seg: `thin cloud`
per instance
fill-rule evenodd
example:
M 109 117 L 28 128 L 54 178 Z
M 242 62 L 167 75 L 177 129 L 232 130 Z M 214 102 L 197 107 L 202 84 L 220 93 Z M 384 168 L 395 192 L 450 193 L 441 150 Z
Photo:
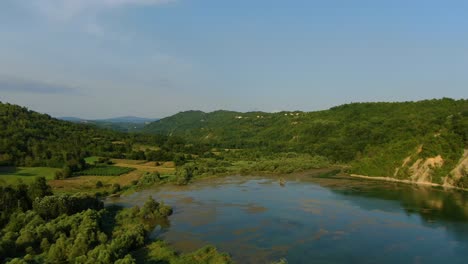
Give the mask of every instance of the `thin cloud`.
M 55 19 L 65 20 L 87 13 L 97 13 L 104 9 L 125 7 L 126 6 L 154 6 L 168 4 L 177 0 L 39 0 L 31 1 L 27 0 L 24 4 L 39 10 L 42 14 Z
M 91 22 L 86 24 L 85 23 L 84 30 L 85 32 L 92 35 L 97 36 L 101 36 L 104 34 L 104 30 L 100 25 L 95 22 Z
M 7 78 L 5 79 L 0 79 L 0 91 L 6 92 L 19 93 L 45 94 L 53 94 L 76 95 L 83 95 L 76 89 L 71 87 L 65 86 L 36 81 L 16 79 L 14 78 Z

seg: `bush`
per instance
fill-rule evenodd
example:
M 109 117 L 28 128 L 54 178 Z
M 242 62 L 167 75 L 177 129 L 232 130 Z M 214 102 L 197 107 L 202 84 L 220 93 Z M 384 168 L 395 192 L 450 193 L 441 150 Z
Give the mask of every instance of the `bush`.
M 159 182 L 161 179 L 160 173 L 159 172 L 149 173 L 151 172 L 146 172 L 140 179 L 138 183 L 138 185 L 143 186 L 150 186 L 157 182 Z
M 55 172 L 54 180 L 55 179 L 64 179 L 68 178 L 72 176 L 72 172 L 70 167 L 66 166 L 61 170 L 59 170 Z
M 183 166 L 178 168 L 175 175 L 176 177 L 176 183 L 179 185 L 187 185 L 190 181 L 198 172 L 198 167 L 197 167 L 193 164 L 186 164 Z
M 96 184 L 96 188 L 102 188 L 103 187 L 103 183 L 101 181 L 97 181 Z
M 153 197 L 149 196 L 147 201 L 145 203 L 141 209 L 138 214 L 140 217 L 144 219 L 165 218 L 171 215 L 173 212 L 172 208 L 156 201 L 155 201 Z
M 120 191 L 121 191 L 121 187 L 120 184 L 116 183 L 115 182 L 112 186 L 112 193 L 114 194 Z
M 94 164 L 97 165 L 111 165 L 115 163 L 111 161 L 110 158 L 106 157 L 99 157 L 95 162 L 94 160 Z

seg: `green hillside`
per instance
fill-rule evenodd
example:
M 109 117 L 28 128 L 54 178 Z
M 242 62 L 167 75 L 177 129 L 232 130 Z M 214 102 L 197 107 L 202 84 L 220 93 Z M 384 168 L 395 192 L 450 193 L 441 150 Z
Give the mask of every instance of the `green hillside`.
M 268 159 L 278 159 L 280 163 L 259 171 L 278 171 L 282 170 L 295 171 L 291 164 L 281 164 L 282 157 L 322 157 L 333 163 L 347 165 L 350 173 L 371 176 L 389 177 L 418 182 L 429 182 L 453 186 L 468 187 L 467 169 L 468 165 L 468 100 L 454 100 L 445 98 L 415 102 L 387 103 L 356 103 L 339 106 L 324 111 L 308 112 L 282 112 L 278 113 L 217 111 L 210 113 L 195 111 L 183 112 L 147 125 L 144 129 L 145 134 L 123 133 L 59 120 L 10 104 L 0 104 L 0 166 L 50 167 L 77 166 L 84 162 L 83 157 L 98 156 L 153 161 L 175 161 L 178 166 L 199 156 L 196 162 L 202 163 L 203 159 L 225 159 L 231 162 L 249 161 L 258 163 L 262 158 L 265 163 Z M 217 162 L 206 166 L 216 172 L 223 163 Z M 257 171 L 249 167 L 244 169 L 245 162 L 237 164 L 238 170 Z M 296 156 L 287 153 L 304 154 Z M 237 150 L 229 153 L 224 150 Z M 203 166 L 195 165 L 199 170 Z
M 324 156 L 334 161 L 352 164 L 350 172 L 367 175 L 389 176 L 403 179 L 411 177 L 419 165 L 423 165 L 425 159 L 440 156 L 443 160 L 439 167 L 433 163 L 430 178 L 425 180 L 440 183 L 457 166 L 467 145 L 468 131 L 468 100 L 454 100 L 445 98 L 415 102 L 383 103 L 352 103 L 317 112 L 291 112 L 269 113 L 255 112 L 243 113 L 224 111 L 208 113 L 197 111 L 183 112 L 152 123 L 145 127 L 144 131 L 148 133 L 158 133 L 181 136 L 190 142 L 204 144 L 217 148 L 254 149 L 266 152 L 300 152 Z M 411 171 L 408 169 L 419 159 L 423 159 Z M 456 186 L 461 184 L 462 179 L 457 179 Z M 411 155 L 410 162 L 403 163 Z
M 99 129 L 91 126 L 76 124 L 55 119 L 47 115 L 41 114 L 16 105 L 6 104 L 0 103 L 0 165 L 29 166 L 40 166 L 61 167 L 65 161 L 81 158 L 91 154 L 111 153 L 123 153 L 127 152 L 128 145 L 116 144 L 111 143 L 122 139 L 122 135 L 109 130 Z
M 179 139 L 165 136 L 151 135 L 128 134 L 101 128 L 91 125 L 74 123 L 56 119 L 49 116 L 32 111 L 20 106 L 0 102 L 0 166 L 55 167 L 61 168 L 66 164 L 73 167 L 84 163 L 84 158 L 90 156 L 103 156 L 117 158 L 131 157 L 139 155 L 145 157 L 145 153 L 135 152 L 134 145 L 148 145 L 160 148 L 163 155 L 171 156 L 173 150 L 183 151 L 184 142 Z

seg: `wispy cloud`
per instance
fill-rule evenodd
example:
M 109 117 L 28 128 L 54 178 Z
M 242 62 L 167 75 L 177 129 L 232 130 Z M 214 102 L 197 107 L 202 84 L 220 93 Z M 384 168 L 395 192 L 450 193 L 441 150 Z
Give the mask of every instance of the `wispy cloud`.
M 24 3 L 30 6 L 47 16 L 54 19 L 66 20 L 87 13 L 97 13 L 100 11 L 111 8 L 116 8 L 128 6 L 152 6 L 161 5 L 177 1 L 175 0 L 38 0 L 32 1 L 28 0 Z
M 80 91 L 74 88 L 63 85 L 53 84 L 44 82 L 29 80 L 24 80 L 16 78 L 12 78 L 6 77 L 8 78 L 0 78 L 0 91 L 7 92 L 20 93 L 43 94 L 54 94 L 77 95 L 83 95 Z
M 96 36 L 102 36 L 104 32 L 104 31 L 103 27 L 98 24 L 99 23 L 93 22 L 89 22 L 84 25 L 84 31 L 89 34 Z

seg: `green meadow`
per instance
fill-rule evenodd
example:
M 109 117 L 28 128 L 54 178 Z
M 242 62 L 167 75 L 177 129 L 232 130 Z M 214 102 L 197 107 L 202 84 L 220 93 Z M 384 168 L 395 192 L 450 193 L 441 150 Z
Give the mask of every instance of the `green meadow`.
M 42 167 L 0 167 L 0 185 L 5 184 L 15 184 L 21 181 L 27 183 L 31 182 L 38 176 L 42 176 L 49 180 L 54 179 L 55 172 L 60 170 L 56 168 Z

